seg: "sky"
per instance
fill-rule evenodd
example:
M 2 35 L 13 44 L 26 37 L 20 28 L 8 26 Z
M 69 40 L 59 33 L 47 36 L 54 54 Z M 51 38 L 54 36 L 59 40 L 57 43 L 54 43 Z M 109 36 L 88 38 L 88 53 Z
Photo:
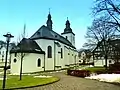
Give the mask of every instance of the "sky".
M 73 31 L 75 34 L 75 38 L 76 48 L 78 49 L 82 48 L 83 45 L 86 41 L 85 37 L 84 37 L 86 33 L 87 27 L 91 25 L 93 19 L 92 18 L 91 11 L 92 13 L 93 0 L 0 0 L 0 40 L 6 41 L 5 37 L 3 37 L 3 35 L 9 32 L 13 35 L 14 35 L 14 38 L 10 41 L 17 41 L 19 37 L 23 32 L 24 24 L 26 24 L 26 37 L 28 37 L 28 38 L 36 32 L 42 25 L 46 25 L 47 18 L 49 11 L 49 7 L 52 18 L 53 24 L 53 30 L 58 33 L 60 34 L 64 31 L 65 25 L 67 18 L 67 16 L 71 24 L 71 27 Z

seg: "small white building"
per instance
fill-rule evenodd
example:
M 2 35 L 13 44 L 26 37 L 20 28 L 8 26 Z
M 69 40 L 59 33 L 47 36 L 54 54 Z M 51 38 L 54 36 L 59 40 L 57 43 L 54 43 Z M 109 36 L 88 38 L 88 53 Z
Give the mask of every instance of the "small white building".
M 84 50 L 79 51 L 79 61 L 82 63 L 88 63 L 93 62 L 92 54 L 90 50 L 86 49 L 82 49 Z
M 79 63 L 78 57 L 78 53 L 75 47 L 75 35 L 72 30 L 70 26 L 70 23 L 68 19 L 66 22 L 66 26 L 63 33 L 59 34 L 54 31 L 53 32 L 52 25 L 53 24 L 51 19 L 51 15 L 50 14 L 48 15 L 47 26 L 44 25 L 39 28 L 29 39 L 23 39 L 18 46 L 11 50 L 11 73 L 20 73 L 21 61 L 21 55 L 19 54 L 23 53 L 25 54 L 23 58 L 22 65 L 22 73 L 36 72 L 40 71 L 53 70 L 58 70 L 66 68 L 72 67 L 77 64 Z M 33 48 L 32 43 L 34 43 L 34 45 L 38 48 Z M 22 45 L 23 47 L 23 49 L 19 47 Z M 26 42 L 30 42 L 31 43 L 26 44 L 28 43 Z M 28 46 L 26 46 L 27 44 Z M 26 50 L 27 48 L 27 52 Z
M 1 45 L 0 50 L 0 66 L 4 66 L 5 65 L 6 55 L 6 51 L 7 47 L 5 43 L 4 45 Z M 10 51 L 13 46 L 12 42 L 11 44 L 10 42 L 8 50 L 7 59 L 8 64 L 6 65 L 10 65 Z

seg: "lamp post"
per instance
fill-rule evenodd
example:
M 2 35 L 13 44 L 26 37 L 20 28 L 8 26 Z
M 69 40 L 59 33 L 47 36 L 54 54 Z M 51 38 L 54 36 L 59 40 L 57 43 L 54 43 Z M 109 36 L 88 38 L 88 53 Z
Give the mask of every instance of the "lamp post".
M 3 88 L 2 86 L 3 90 L 5 89 L 6 74 L 7 66 L 7 60 L 8 50 L 10 39 L 11 38 L 15 37 L 13 36 L 9 33 L 6 33 L 8 34 L 2 36 L 6 37 L 7 47 L 5 60 L 4 73 L 3 84 Z

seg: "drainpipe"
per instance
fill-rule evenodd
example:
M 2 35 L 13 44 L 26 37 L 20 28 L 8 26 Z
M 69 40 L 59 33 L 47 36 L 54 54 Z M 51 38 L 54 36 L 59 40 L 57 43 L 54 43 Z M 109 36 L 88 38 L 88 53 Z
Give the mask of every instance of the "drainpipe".
M 44 72 L 45 70 L 45 53 L 44 55 Z
M 55 39 L 54 42 L 54 72 L 55 70 L 55 65 L 56 61 L 55 52 L 56 48 L 55 47 Z

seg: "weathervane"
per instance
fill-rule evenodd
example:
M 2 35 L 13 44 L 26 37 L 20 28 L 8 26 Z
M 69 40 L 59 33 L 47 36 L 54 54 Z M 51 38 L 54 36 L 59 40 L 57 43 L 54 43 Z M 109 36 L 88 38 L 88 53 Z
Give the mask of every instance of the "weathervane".
M 50 7 L 49 9 L 49 15 L 50 13 Z

